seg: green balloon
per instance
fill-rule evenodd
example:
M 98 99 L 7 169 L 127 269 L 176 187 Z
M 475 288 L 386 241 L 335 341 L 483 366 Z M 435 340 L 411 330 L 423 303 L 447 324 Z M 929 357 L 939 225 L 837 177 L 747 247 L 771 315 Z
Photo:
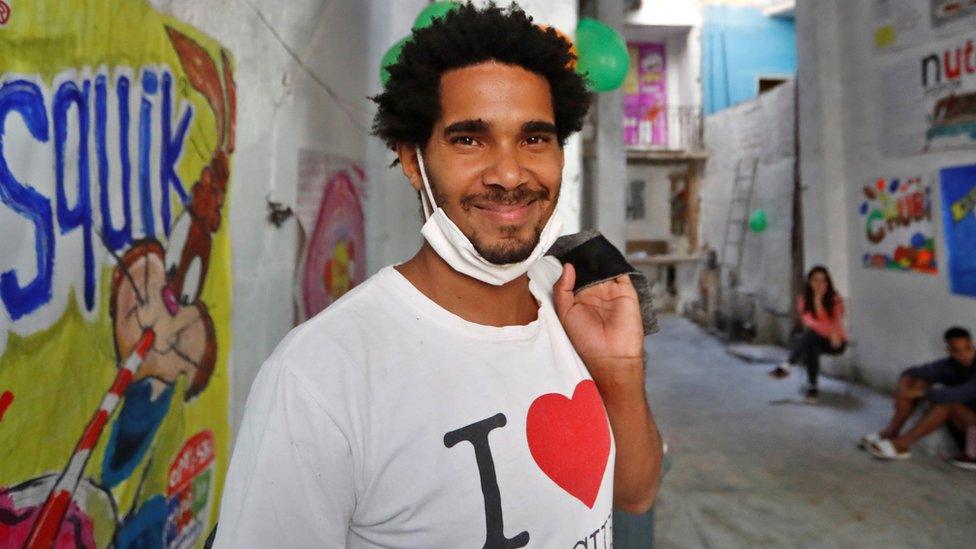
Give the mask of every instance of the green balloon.
M 424 8 L 416 18 L 413 25 L 412 29 L 421 29 L 430 26 L 434 19 L 444 16 L 450 11 L 459 7 L 459 4 L 449 1 L 435 1 Z
M 387 69 L 398 61 L 402 48 L 410 38 L 409 36 L 400 40 L 388 49 L 381 59 L 380 76 L 381 85 L 385 86 L 389 79 L 390 75 Z
M 580 19 L 576 31 L 576 45 L 578 56 L 576 71 L 589 80 L 590 85 L 598 92 L 611 91 L 621 86 L 627 75 L 630 60 L 625 40 L 616 30 L 596 20 L 585 17 Z
M 758 209 L 750 215 L 748 223 L 750 230 L 756 233 L 761 233 L 767 228 L 767 217 L 764 209 Z

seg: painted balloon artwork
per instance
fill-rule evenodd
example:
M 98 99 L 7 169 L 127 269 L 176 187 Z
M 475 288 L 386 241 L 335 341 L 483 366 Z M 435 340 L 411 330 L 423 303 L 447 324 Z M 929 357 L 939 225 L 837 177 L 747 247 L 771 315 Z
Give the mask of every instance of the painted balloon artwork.
M 297 286 L 301 293 L 297 297 L 300 320 L 308 319 L 327 307 L 364 280 L 366 276 L 365 251 L 365 229 L 363 203 L 365 183 L 365 173 L 359 165 L 348 159 L 303 150 L 300 169 L 299 200 L 297 215 L 305 233 L 304 246 L 300 253 Z

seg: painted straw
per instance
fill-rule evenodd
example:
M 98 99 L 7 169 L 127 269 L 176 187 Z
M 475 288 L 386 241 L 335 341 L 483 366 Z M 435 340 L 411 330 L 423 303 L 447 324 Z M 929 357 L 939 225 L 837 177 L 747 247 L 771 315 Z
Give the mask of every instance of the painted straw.
M 138 342 L 135 351 L 129 355 L 122 368 L 120 368 L 112 385 L 102 399 L 100 406 L 84 431 L 68 463 L 45 502 L 34 524 L 30 535 L 24 547 L 31 549 L 47 549 L 53 546 L 62 521 L 72 500 L 75 491 L 83 475 L 86 464 L 94 447 L 98 441 L 108 419 L 118 405 L 122 396 L 152 345 L 155 337 L 154 331 L 150 328 L 146 328 Z

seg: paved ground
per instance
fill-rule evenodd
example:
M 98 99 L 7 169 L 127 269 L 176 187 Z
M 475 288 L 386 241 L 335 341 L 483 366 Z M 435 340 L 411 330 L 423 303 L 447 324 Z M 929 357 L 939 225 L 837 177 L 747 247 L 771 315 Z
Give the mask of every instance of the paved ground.
M 856 385 L 848 396 L 843 381 L 821 380 L 821 403 L 813 407 L 802 403 L 798 370 L 790 379 L 775 381 L 766 375 L 769 365 L 746 363 L 726 353 L 722 345 L 685 319 L 671 317 L 662 319 L 662 331 L 650 339 L 651 364 L 648 382 L 652 408 L 671 449 L 673 466 L 665 479 L 656 507 L 655 548 L 728 547 L 976 547 L 976 473 L 960 470 L 933 455 L 917 455 L 907 462 L 878 462 L 856 447 L 858 437 L 885 424 L 891 404 L 885 396 Z

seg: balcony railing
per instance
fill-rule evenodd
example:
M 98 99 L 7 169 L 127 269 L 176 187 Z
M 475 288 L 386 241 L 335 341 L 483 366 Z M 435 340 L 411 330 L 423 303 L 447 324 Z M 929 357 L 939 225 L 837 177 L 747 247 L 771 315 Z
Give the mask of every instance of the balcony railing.
M 703 118 L 701 106 L 673 106 L 661 109 L 657 112 L 650 112 L 642 118 L 625 116 L 623 125 L 624 143 L 629 150 L 644 151 L 669 151 L 687 153 L 697 153 L 703 151 Z

